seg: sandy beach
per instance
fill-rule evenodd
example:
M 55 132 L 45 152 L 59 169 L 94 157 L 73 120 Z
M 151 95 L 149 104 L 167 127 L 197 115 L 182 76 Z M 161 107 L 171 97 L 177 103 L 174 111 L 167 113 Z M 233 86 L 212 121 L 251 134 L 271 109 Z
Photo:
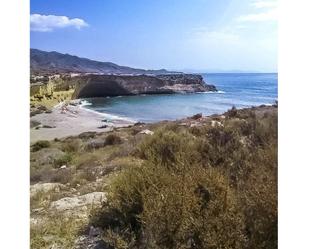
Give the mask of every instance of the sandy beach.
M 100 132 L 107 132 L 119 127 L 126 127 L 130 126 L 134 124 L 134 122 L 129 120 L 118 118 L 110 118 L 110 116 L 102 113 L 95 112 L 85 108 L 77 101 L 74 101 L 70 103 L 61 103 L 53 107 L 51 113 L 46 113 L 38 114 L 30 118 L 30 122 L 39 122 L 40 124 L 30 129 L 30 141 L 31 143 L 35 142 L 39 140 L 51 140 L 57 138 L 61 138 L 78 134 L 89 131 Z

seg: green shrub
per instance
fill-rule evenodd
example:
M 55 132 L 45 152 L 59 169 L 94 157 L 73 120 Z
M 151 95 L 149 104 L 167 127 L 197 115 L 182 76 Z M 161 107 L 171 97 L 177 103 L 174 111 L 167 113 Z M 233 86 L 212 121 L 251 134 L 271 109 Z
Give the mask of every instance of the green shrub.
M 155 164 L 163 165 L 167 167 L 171 167 L 176 166 L 178 162 L 183 162 L 194 161 L 195 155 L 195 147 L 194 138 L 191 134 L 187 133 L 176 133 L 173 131 L 167 130 L 160 130 L 150 137 L 146 138 L 144 142 L 139 145 L 137 155 L 143 159 L 149 160 Z
M 54 166 L 57 168 L 67 164 L 72 160 L 72 156 L 69 154 L 67 153 L 65 154 L 61 157 L 55 160 L 54 161 Z
M 38 141 L 32 145 L 32 152 L 35 152 L 41 150 L 41 149 L 50 147 L 50 142 L 46 140 L 42 140 Z
M 104 145 L 106 146 L 109 145 L 113 145 L 120 144 L 122 142 L 121 138 L 117 135 L 113 134 L 109 134 L 105 139 Z

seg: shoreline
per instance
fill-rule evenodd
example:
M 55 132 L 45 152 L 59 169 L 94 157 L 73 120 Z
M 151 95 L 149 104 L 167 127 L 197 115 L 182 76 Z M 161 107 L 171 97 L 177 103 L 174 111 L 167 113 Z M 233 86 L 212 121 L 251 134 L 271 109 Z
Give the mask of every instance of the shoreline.
M 40 140 L 52 140 L 57 138 L 59 139 L 71 136 L 76 136 L 85 132 L 108 132 L 113 131 L 114 128 L 123 128 L 132 126 L 138 122 L 127 118 L 119 117 L 115 115 L 102 113 L 86 108 L 87 102 L 79 99 L 76 100 L 64 101 L 55 105 L 52 109 L 50 113 L 43 113 L 30 117 L 30 122 L 38 122 L 38 125 L 30 129 L 30 142 L 31 144 Z M 209 117 L 215 115 L 222 115 L 219 113 L 202 116 Z M 265 106 L 271 106 L 274 104 L 262 104 Z M 250 108 L 254 106 L 250 107 L 240 108 L 239 110 Z M 173 121 L 185 120 L 186 118 L 179 119 Z M 156 122 L 151 122 L 147 124 L 158 123 Z
M 30 117 L 30 122 L 34 123 L 38 121 L 38 125 L 30 129 L 30 144 L 40 140 L 50 140 L 64 138 L 70 136 L 78 135 L 84 132 L 107 132 L 111 131 L 115 128 L 127 127 L 131 126 L 135 123 L 133 120 L 129 120 L 119 117 L 115 117 L 111 118 L 111 115 L 97 112 L 86 108 L 84 106 L 80 100 L 73 100 L 75 101 L 63 102 L 56 105 L 52 108 L 51 113 L 43 113 Z

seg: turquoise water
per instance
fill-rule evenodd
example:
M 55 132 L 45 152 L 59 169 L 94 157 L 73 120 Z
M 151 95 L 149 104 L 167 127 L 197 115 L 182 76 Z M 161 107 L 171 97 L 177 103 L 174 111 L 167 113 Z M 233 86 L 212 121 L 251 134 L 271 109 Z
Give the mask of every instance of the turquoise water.
M 119 117 L 132 119 L 136 121 L 147 122 L 153 122 L 163 120 L 173 120 L 193 115 L 197 113 L 201 113 L 208 115 L 218 113 L 222 113 L 234 106 L 241 108 L 255 106 L 263 104 L 272 104 L 277 100 L 278 82 L 278 74 L 263 74 L 259 73 L 245 74 L 238 74 L 234 73 L 226 74 L 202 74 L 206 83 L 215 85 L 219 91 L 218 93 L 173 94 L 159 95 L 130 96 L 107 98 L 96 98 L 86 99 L 90 104 L 85 107 L 103 113 L 114 115 Z

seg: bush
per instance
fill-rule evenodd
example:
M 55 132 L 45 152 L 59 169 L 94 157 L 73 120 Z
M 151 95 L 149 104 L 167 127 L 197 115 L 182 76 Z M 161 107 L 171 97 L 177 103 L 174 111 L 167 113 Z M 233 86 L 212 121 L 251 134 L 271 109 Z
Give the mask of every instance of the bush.
M 164 165 L 166 167 L 172 167 L 177 166 L 177 162 L 182 162 L 195 161 L 196 156 L 195 153 L 196 149 L 195 148 L 194 137 L 190 134 L 186 132 L 184 133 L 176 133 L 173 131 L 163 129 L 158 131 L 152 136 L 147 138 L 144 142 L 139 145 L 137 153 L 139 157 L 150 161 L 156 164 Z
M 128 170 L 114 182 L 109 196 L 110 204 L 102 211 L 95 223 L 106 229 L 111 229 L 114 233 L 118 231 L 117 236 L 131 245 L 137 238 L 146 243 L 148 248 L 184 248 L 189 244 L 191 248 L 206 248 L 209 244 L 216 248 L 243 248 L 245 243 L 244 228 L 244 219 L 242 214 L 239 210 L 237 199 L 233 190 L 229 187 L 227 179 L 214 169 L 207 171 L 200 167 L 189 165 L 183 166 L 182 172 L 177 169 L 178 173 L 165 167 L 148 164 L 142 167 Z
M 229 118 L 233 118 L 237 116 L 238 112 L 235 106 L 234 106 L 226 112 L 226 116 Z
M 113 145 L 120 144 L 122 142 L 121 138 L 117 135 L 113 134 L 109 134 L 105 139 L 104 145 L 106 146 L 109 145 Z
M 42 140 L 38 141 L 32 145 L 32 152 L 35 152 L 41 150 L 41 149 L 50 147 L 50 142 L 46 140 Z
M 66 140 L 65 140 L 61 147 L 62 150 L 66 152 L 72 153 L 73 152 L 78 152 L 81 146 L 81 140 L 79 139 L 68 139 Z
M 72 158 L 70 154 L 66 153 L 66 154 L 59 158 L 55 160 L 54 161 L 54 166 L 57 168 L 67 164 L 72 160 Z
M 239 111 L 233 110 L 228 113 L 229 118 L 223 121 L 223 127 L 211 127 L 210 125 L 193 129 L 166 126 L 156 131 L 154 135 L 145 137 L 143 141 L 137 145 L 136 155 L 145 161 L 142 166 L 126 167 L 124 171 L 115 178 L 108 193 L 108 202 L 99 212 L 94 214 L 92 222 L 104 229 L 104 240 L 116 248 L 272 248 L 277 248 L 277 114 L 269 112 L 266 116 L 262 113 L 257 119 L 255 112 L 245 110 Z
M 54 170 L 50 176 L 50 181 L 52 182 L 56 182 L 64 184 L 68 183 L 72 181 L 74 175 L 74 171 L 73 170 L 69 168 L 70 169 L 66 169 Z

